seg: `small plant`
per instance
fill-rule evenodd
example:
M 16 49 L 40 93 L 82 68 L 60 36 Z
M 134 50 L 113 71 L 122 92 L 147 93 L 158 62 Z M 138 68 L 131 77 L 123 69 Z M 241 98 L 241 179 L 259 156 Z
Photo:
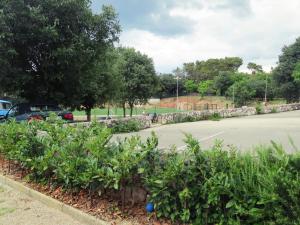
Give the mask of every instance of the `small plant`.
M 274 106 L 271 110 L 271 113 L 277 113 L 277 110 Z
M 115 122 L 112 126 L 112 132 L 115 133 L 123 133 L 136 132 L 140 130 L 141 130 L 141 122 L 137 120 L 131 119 L 129 120 L 119 120 Z
M 209 115 L 209 120 L 216 121 L 220 121 L 222 117 L 221 116 L 219 113 L 213 113 L 210 117 Z
M 174 123 L 178 123 L 193 122 L 199 121 L 200 120 L 196 117 L 191 115 L 187 115 L 179 113 L 180 114 L 175 114 L 173 119 L 174 120 L 169 123 L 169 124 Z
M 258 114 L 262 114 L 263 112 L 263 108 L 261 103 L 258 103 L 255 108 L 256 110 L 257 115 Z

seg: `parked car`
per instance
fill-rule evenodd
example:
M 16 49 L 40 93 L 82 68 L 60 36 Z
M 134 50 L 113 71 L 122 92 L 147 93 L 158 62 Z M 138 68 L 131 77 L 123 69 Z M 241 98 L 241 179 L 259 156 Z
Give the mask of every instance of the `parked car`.
M 14 119 L 19 122 L 20 121 L 41 120 L 47 120 L 47 117 L 48 119 L 50 113 L 55 113 L 56 115 L 64 120 L 69 121 L 73 121 L 73 116 L 72 112 L 62 110 L 58 105 L 52 104 L 44 104 L 24 103 L 20 103 L 22 104 L 17 104 L 10 108 L 7 113 L 4 117 L 3 119 L 6 120 Z
M 8 101 L 4 100 L 0 100 L 0 116 L 5 116 L 8 112 L 8 110 L 12 107 L 12 103 Z

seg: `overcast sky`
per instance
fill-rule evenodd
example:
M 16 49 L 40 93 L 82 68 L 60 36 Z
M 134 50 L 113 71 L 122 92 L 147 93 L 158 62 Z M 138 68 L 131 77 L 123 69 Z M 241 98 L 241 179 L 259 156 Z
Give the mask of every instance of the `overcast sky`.
M 265 71 L 276 65 L 277 60 L 283 46 L 290 44 L 300 35 L 300 0 L 92 0 L 92 7 L 95 12 L 100 12 L 103 3 L 113 5 L 119 15 L 122 30 L 120 45 L 133 47 L 153 58 L 157 72 L 171 72 L 177 67 L 181 67 L 184 62 L 189 62 L 211 58 L 219 58 L 227 56 L 238 56 L 244 59 L 244 65 L 250 61 L 263 65 Z

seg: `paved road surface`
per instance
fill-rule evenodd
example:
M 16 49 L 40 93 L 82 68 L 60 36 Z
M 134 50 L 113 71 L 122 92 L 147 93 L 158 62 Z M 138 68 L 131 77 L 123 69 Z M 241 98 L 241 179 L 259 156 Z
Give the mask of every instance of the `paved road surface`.
M 19 192 L 14 190 L 7 186 L 5 186 L 0 183 L 0 224 L 3 225 L 84 225 L 74 220 L 69 216 L 54 209 L 50 208 L 39 202 L 30 198 L 23 194 Z
M 141 131 L 137 133 L 115 135 L 112 140 L 138 134 L 144 139 L 150 135 L 153 130 L 159 136 L 159 148 L 166 148 L 173 145 L 180 147 L 184 146 L 184 133 L 190 133 L 201 142 L 201 145 L 206 148 L 212 145 L 216 139 L 224 140 L 224 145 L 233 145 L 241 149 L 246 150 L 251 149 L 255 146 L 262 144 L 269 144 L 271 140 L 281 143 L 289 152 L 293 151 L 293 147 L 290 143 L 289 136 L 300 149 L 300 111 L 293 111 L 291 112 L 279 113 L 236 118 L 224 119 L 220 121 L 205 121 L 167 125 L 162 126 Z

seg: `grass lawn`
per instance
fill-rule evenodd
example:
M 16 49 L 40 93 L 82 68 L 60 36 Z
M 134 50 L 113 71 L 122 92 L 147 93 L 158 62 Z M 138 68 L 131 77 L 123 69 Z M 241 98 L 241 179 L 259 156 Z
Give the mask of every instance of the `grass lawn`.
M 135 108 L 133 111 L 133 115 L 139 115 L 143 114 L 143 110 L 146 113 L 155 113 L 155 112 L 159 114 L 164 113 L 169 113 L 178 111 L 175 109 L 173 108 L 162 108 L 156 107 L 158 108 L 151 108 L 147 109 L 139 108 Z M 94 108 L 92 111 L 92 116 L 105 115 L 107 115 L 107 108 L 102 109 L 98 108 Z M 110 111 L 110 115 L 115 116 L 122 116 L 123 114 L 123 109 L 121 108 L 111 108 Z M 74 116 L 86 116 L 85 111 L 77 111 L 77 110 L 73 112 Z M 130 113 L 130 109 L 126 109 L 126 113 L 128 114 Z M 179 111 L 182 112 L 181 110 L 177 110 Z

